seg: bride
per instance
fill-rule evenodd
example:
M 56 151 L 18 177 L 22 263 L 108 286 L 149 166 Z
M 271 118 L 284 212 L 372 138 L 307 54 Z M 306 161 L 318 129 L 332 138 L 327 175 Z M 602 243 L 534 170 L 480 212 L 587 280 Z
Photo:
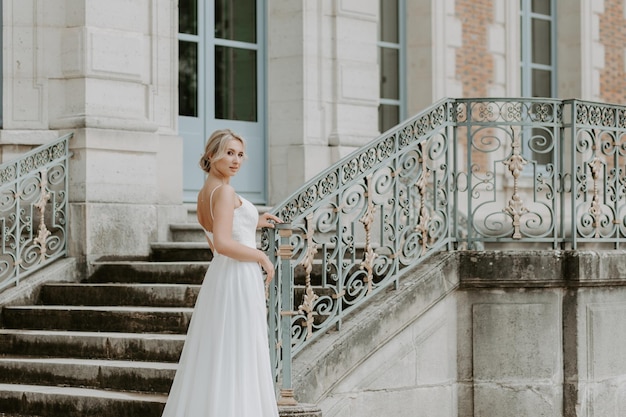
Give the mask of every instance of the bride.
M 230 130 L 218 130 L 211 135 L 205 147 L 205 152 L 200 161 L 200 166 L 208 175 L 197 199 L 197 215 L 214 256 L 206 273 L 195 307 L 175 378 L 162 417 L 278 417 L 278 412 L 270 364 L 266 316 L 265 291 L 262 270 L 266 273 L 266 284 L 274 277 L 274 266 L 263 251 L 256 249 L 256 229 L 260 227 L 274 227 L 274 222 L 282 222 L 277 217 L 266 213 L 260 216 L 252 203 L 237 194 L 228 181 L 238 172 L 245 157 L 245 140 Z

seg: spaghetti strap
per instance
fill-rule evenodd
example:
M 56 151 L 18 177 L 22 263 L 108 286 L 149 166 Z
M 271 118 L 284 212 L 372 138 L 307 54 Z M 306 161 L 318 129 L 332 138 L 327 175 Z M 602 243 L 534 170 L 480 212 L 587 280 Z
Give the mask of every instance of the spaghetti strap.
M 221 184 L 219 185 L 213 189 L 210 195 L 209 202 L 210 209 L 211 219 L 214 220 L 214 217 L 212 207 L 212 198 L 215 191 L 223 185 L 224 184 Z

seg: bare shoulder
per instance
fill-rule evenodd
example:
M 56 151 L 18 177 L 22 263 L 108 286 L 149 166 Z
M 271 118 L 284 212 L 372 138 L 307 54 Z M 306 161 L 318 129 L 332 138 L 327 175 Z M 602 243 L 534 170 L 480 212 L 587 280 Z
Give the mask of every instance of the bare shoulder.
M 220 205 L 229 203 L 235 201 L 236 197 L 236 193 L 233 187 L 228 184 L 223 184 L 225 185 L 220 185 L 216 187 L 211 190 L 212 196 L 211 200 L 214 207 L 218 204 Z
M 226 202 L 230 199 L 234 199 L 236 194 L 231 185 L 206 182 L 198 194 L 197 199 L 197 217 L 199 222 L 206 230 L 210 230 L 213 222 L 212 206 L 213 206 L 213 210 L 224 202 Z

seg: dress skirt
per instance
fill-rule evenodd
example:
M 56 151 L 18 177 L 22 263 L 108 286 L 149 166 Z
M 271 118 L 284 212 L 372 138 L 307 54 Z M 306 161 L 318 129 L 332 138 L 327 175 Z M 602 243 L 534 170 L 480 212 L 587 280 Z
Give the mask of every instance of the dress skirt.
M 177 372 L 162 417 L 277 417 L 278 412 L 269 355 L 264 284 L 259 264 L 252 262 L 242 262 L 217 254 L 213 259 L 206 273 L 189 326 L 186 341 L 181 355 Z

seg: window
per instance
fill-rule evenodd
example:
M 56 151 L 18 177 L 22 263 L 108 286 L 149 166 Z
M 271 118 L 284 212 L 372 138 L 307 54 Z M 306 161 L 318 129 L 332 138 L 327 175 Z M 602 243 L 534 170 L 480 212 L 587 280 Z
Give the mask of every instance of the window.
M 179 115 L 194 117 L 198 117 L 199 111 L 199 99 L 198 94 L 199 88 L 198 81 L 200 52 L 199 48 L 200 42 L 200 38 L 198 28 L 198 6 L 196 0 L 180 0 L 179 5 L 179 77 L 178 81 L 179 89 Z
M 555 37 L 554 0 L 520 0 L 521 15 L 521 77 L 522 95 L 526 97 L 556 97 L 555 68 Z
M 247 152 L 260 156 L 243 165 L 241 171 L 231 183 L 244 197 L 255 203 L 263 204 L 266 200 L 266 115 L 262 104 L 265 99 L 265 24 L 266 0 L 178 0 L 179 10 L 179 120 L 179 133 L 183 138 L 183 199 L 188 202 L 195 202 L 198 192 L 204 183 L 205 173 L 198 169 L 197 162 L 204 150 L 205 141 L 215 129 L 230 128 L 247 139 Z
M 404 64 L 404 32 L 403 28 L 404 22 L 404 0 L 379 0 L 380 13 L 378 31 L 378 57 L 380 74 L 379 132 L 383 132 L 398 124 L 405 116 L 404 103 L 405 99 Z
M 521 65 L 521 93 L 523 97 L 556 97 L 556 53 L 555 48 L 556 32 L 554 15 L 555 11 L 555 0 L 520 0 L 521 55 L 520 59 Z M 534 129 L 525 135 L 527 140 L 524 155 L 540 164 L 548 164 L 552 158 L 551 151 L 555 139 L 545 130 Z
M 258 121 L 257 108 L 258 73 L 257 52 L 258 48 L 257 23 L 257 0 L 215 0 L 215 25 L 214 29 L 215 47 L 215 118 L 223 120 L 237 120 L 253 122 Z

